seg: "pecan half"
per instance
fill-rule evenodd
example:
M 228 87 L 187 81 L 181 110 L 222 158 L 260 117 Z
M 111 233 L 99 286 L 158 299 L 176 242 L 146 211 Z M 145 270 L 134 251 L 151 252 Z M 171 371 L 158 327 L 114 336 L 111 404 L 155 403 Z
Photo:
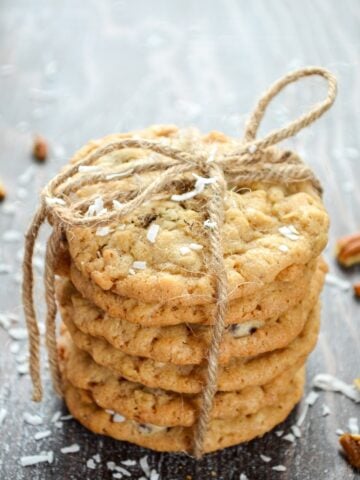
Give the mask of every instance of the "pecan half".
M 336 250 L 336 256 L 338 261 L 341 265 L 346 267 L 350 267 L 360 262 L 360 232 L 351 235 L 345 236 L 341 238 L 337 241 Z
M 47 159 L 48 153 L 48 147 L 47 143 L 45 139 L 39 136 L 37 136 L 34 141 L 32 153 L 34 158 L 39 162 L 43 162 Z
M 339 439 L 339 441 L 344 450 L 346 456 L 349 462 L 352 466 L 356 468 L 360 468 L 360 435 L 356 434 L 344 433 Z
M 0 179 L 0 202 L 4 200 L 6 196 L 6 190 L 4 185 Z

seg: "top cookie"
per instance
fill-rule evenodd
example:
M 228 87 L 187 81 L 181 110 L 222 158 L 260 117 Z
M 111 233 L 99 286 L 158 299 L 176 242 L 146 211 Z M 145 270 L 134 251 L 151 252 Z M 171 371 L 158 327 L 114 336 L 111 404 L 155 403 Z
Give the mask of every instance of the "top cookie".
M 172 191 L 167 194 L 158 195 L 124 218 L 117 224 L 106 227 L 67 227 L 66 235 L 70 254 L 77 269 L 87 278 L 102 289 L 118 295 L 137 299 L 144 302 L 167 302 L 176 300 L 179 305 L 211 304 L 215 298 L 214 279 L 208 273 L 209 246 L 208 241 L 209 227 L 204 209 L 204 205 L 212 189 L 207 186 L 193 198 L 181 201 L 181 194 L 193 190 L 198 173 L 194 165 L 194 171 L 183 180 L 172 184 Z M 250 185 L 234 184 L 232 178 L 227 178 L 228 190 L 225 199 L 225 221 L 222 229 L 224 258 L 228 279 L 230 300 L 258 291 L 278 278 L 284 279 L 293 265 L 304 265 L 320 254 L 327 243 L 328 217 L 319 196 L 310 183 L 305 182 L 289 185 L 254 183 Z M 172 146 L 191 149 L 193 145 L 200 146 L 211 154 L 216 144 L 219 153 L 234 148 L 234 141 L 216 132 L 202 137 L 197 131 L 183 131 L 171 127 L 153 127 L 143 131 L 111 136 L 89 144 L 76 154 L 73 161 L 78 161 L 100 146 L 125 137 L 154 138 Z M 102 195 L 110 189 L 119 193 L 118 201 L 124 203 L 156 177 L 159 172 L 151 172 L 146 174 L 135 174 L 131 177 L 104 184 L 84 187 L 74 197 L 74 201 L 91 200 L 87 215 L 100 212 L 102 208 L 113 209 L 116 205 L 103 205 Z M 148 151 L 128 148 L 105 155 L 95 163 L 102 172 L 113 173 L 120 166 L 128 166 L 130 170 L 139 158 L 146 158 L 154 154 Z M 269 162 L 285 154 L 291 159 L 295 154 L 269 149 L 262 154 L 269 156 Z

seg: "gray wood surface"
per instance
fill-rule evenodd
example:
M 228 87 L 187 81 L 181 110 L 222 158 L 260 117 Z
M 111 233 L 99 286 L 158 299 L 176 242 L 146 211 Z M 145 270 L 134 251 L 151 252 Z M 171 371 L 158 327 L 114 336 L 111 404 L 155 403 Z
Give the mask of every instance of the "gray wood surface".
M 360 2 L 356 0 L 288 0 L 270 1 L 202 0 L 145 1 L 1 0 L 0 5 L 0 174 L 9 192 L 8 199 L 0 208 L 0 235 L 12 230 L 23 232 L 36 205 L 39 189 L 64 163 L 72 152 L 90 139 L 112 132 L 142 127 L 154 123 L 176 123 L 182 126 L 195 125 L 204 131 L 219 129 L 240 137 L 245 119 L 260 94 L 271 82 L 288 71 L 304 65 L 319 64 L 332 70 L 339 78 L 339 95 L 335 106 L 327 116 L 287 143 L 299 151 L 322 179 L 325 189 L 325 201 L 332 218 L 330 243 L 326 253 L 332 273 L 348 281 L 360 280 L 359 269 L 343 273 L 333 261 L 333 248 L 336 237 L 360 229 L 360 115 Z M 58 410 L 66 414 L 66 407 L 53 395 L 43 361 L 46 383 L 46 400 L 40 405 L 30 403 L 30 379 L 16 370 L 24 364 L 21 354 L 26 353 L 26 341 L 20 341 L 20 354 L 10 353 L 14 347 L 7 331 L 0 326 L 0 407 L 9 411 L 0 428 L 0 479 L 111 479 L 105 461 L 137 460 L 145 455 L 163 479 L 185 479 L 188 474 L 195 479 L 239 479 L 242 472 L 250 479 L 308 480 L 312 479 L 349 480 L 358 477 L 339 452 L 336 428 L 346 429 L 349 416 L 360 416 L 360 407 L 339 394 L 323 393 L 310 411 L 302 430 L 302 438 L 292 445 L 272 433 L 257 441 L 208 456 L 198 464 L 184 455 L 157 454 L 103 437 L 95 437 L 73 421 L 64 422 L 59 429 L 49 419 Z M 349 383 L 360 374 L 359 304 L 348 291 L 326 285 L 323 297 L 322 330 L 318 346 L 309 362 L 307 391 L 314 374 L 321 372 L 332 373 Z M 290 88 L 275 102 L 265 119 L 262 132 L 278 126 L 299 114 L 326 93 L 322 81 L 308 80 Z M 18 284 L 22 239 L 6 242 L 2 238 L 0 246 L 0 264 L 11 267 L 11 272 L 0 274 L 0 313 L 18 316 L 20 326 L 23 322 Z M 34 132 L 48 138 L 51 149 L 50 161 L 40 166 L 32 163 L 29 153 Z M 54 464 L 22 468 L 18 462 L 21 456 L 44 451 L 55 452 Z M 24 411 L 42 414 L 45 423 L 38 427 L 26 425 L 23 420 Z M 81 445 L 81 453 L 63 455 L 59 448 L 76 442 Z M 98 452 L 102 460 L 95 471 L 86 468 L 86 460 Z M 53 435 L 41 441 L 34 440 L 34 432 L 49 428 Z M 282 428 L 287 431 L 299 415 L 300 405 Z M 34 175 L 30 182 L 20 176 L 33 164 Z M 137 466 L 129 468 L 133 479 L 141 477 L 141 470 Z M 323 418 L 321 414 L 324 402 L 331 408 L 331 414 Z M 287 472 L 274 472 L 271 467 L 280 464 L 286 465 Z M 37 294 L 38 309 L 42 310 L 42 290 L 40 285 Z M 271 456 L 271 463 L 263 463 L 258 454 Z M 15 213 L 5 212 L 15 206 Z

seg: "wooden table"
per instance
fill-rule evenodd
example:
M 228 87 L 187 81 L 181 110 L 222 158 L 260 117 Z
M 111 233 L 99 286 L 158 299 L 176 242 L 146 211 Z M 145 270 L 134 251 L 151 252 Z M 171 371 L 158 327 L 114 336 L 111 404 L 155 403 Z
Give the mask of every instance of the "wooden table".
M 261 92 L 274 80 L 288 71 L 304 65 L 319 64 L 332 70 L 339 79 L 339 95 L 335 106 L 324 118 L 289 142 L 311 165 L 322 180 L 325 188 L 325 201 L 332 218 L 329 246 L 325 252 L 332 273 L 350 282 L 359 280 L 359 269 L 344 273 L 334 264 L 333 249 L 336 237 L 360 229 L 360 139 L 360 4 L 358 0 L 278 1 L 234 1 L 125 1 L 3 0 L 0 5 L 0 175 L 8 189 L 8 198 L 0 209 L 1 235 L 10 231 L 23 232 L 36 205 L 39 189 L 66 161 L 72 152 L 90 139 L 155 123 L 175 123 L 182 126 L 195 125 L 204 131 L 218 129 L 235 136 L 241 136 L 245 120 Z M 243 473 L 250 479 L 332 480 L 356 478 L 356 474 L 339 453 L 336 428 L 346 429 L 349 416 L 360 416 L 360 407 L 338 393 L 324 393 L 310 410 L 302 431 L 302 438 L 291 444 L 271 433 L 257 441 L 208 456 L 198 464 L 187 456 L 159 454 L 91 434 L 74 421 L 66 421 L 58 428 L 49 420 L 56 411 L 67 413 L 63 403 L 54 396 L 46 373 L 46 399 L 41 405 L 31 404 L 29 376 L 18 373 L 24 366 L 25 341 L 20 341 L 21 349 L 17 354 L 7 331 L 0 328 L 0 407 L 9 411 L 0 428 L 0 479 L 111 479 L 105 462 L 140 458 L 147 454 L 149 463 L 165 479 L 236 479 Z M 323 324 L 319 344 L 309 363 L 308 382 L 319 372 L 332 373 L 349 383 L 360 374 L 359 306 L 349 290 L 326 286 L 323 296 Z M 2 270 L 12 269 L 10 273 L 2 273 L 0 285 L 1 313 L 23 322 L 19 290 L 19 276 L 22 239 L 10 234 L 10 242 L 1 241 L 0 262 Z M 263 133 L 292 119 L 326 94 L 322 81 L 307 80 L 290 88 L 273 105 L 261 129 Z M 48 139 L 51 150 L 50 160 L 44 165 L 34 165 L 29 155 L 34 133 L 40 133 Z M 34 454 L 43 451 L 54 450 L 54 463 L 24 468 L 18 463 L 21 456 Z M 43 415 L 44 425 L 37 427 L 24 424 L 24 411 Z M 81 453 L 63 455 L 59 448 L 74 443 L 81 444 Z M 102 460 L 95 471 L 86 467 L 86 460 L 98 452 Z M 34 440 L 34 432 L 48 428 L 53 432 L 50 437 L 40 441 Z M 281 428 L 287 431 L 299 415 L 300 405 Z M 130 468 L 134 480 L 142 475 L 139 465 Z M 37 293 L 38 307 L 42 311 L 43 297 L 40 285 Z M 275 472 L 271 467 L 280 464 L 287 466 L 287 472 Z M 324 402 L 332 411 L 324 418 L 321 413 Z M 271 463 L 263 463 L 258 454 L 271 456 Z M 40 248 L 37 255 L 39 273 L 41 269 Z

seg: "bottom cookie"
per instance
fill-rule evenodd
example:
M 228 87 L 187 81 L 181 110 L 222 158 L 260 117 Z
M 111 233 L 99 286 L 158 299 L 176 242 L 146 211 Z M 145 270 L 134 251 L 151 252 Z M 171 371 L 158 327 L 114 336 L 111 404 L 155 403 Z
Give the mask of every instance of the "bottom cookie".
M 70 383 L 64 380 L 64 394 L 67 405 L 72 415 L 82 424 L 94 433 L 106 435 L 119 440 L 127 441 L 158 451 L 191 452 L 192 446 L 193 432 L 192 428 L 157 426 L 149 424 L 143 424 L 120 417 L 115 420 L 112 413 L 101 408 L 97 405 L 89 391 L 73 387 Z M 287 392 L 280 397 L 278 403 L 261 409 L 256 413 L 229 419 L 215 419 L 210 422 L 204 445 L 204 452 L 207 453 L 254 439 L 263 435 L 285 420 L 302 395 L 304 383 L 304 369 L 300 369 L 291 381 Z

